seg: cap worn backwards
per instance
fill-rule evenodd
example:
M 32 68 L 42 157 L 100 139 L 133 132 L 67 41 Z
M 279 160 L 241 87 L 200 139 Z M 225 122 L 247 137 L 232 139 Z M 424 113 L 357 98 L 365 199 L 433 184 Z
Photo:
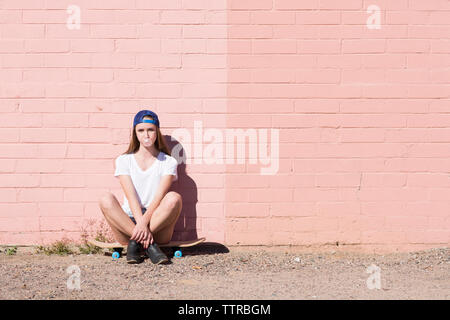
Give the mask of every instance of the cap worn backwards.
M 148 110 L 141 110 L 135 115 L 133 123 L 133 127 L 140 123 L 150 123 L 155 124 L 159 129 L 159 120 L 157 114 L 152 111 Z M 150 116 L 153 118 L 152 120 L 148 119 L 144 119 L 145 116 Z

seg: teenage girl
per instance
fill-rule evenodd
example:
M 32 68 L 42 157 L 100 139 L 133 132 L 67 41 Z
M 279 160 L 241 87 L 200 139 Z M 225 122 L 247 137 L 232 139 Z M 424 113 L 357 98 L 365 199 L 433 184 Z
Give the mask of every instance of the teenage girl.
M 127 246 L 127 263 L 139 263 L 143 261 L 141 254 L 143 250 L 154 264 L 158 264 L 168 262 L 167 256 L 159 248 L 157 244 L 167 243 L 171 240 L 176 222 L 181 212 L 182 206 L 182 197 L 177 193 L 169 190 L 172 182 L 177 180 L 177 160 L 169 155 L 170 153 L 161 133 L 158 116 L 154 112 L 147 110 L 141 110 L 134 117 L 132 137 L 127 151 L 115 159 L 115 175 L 119 180 L 125 196 L 122 207 L 115 196 L 109 192 L 100 199 L 100 207 L 117 241 L 122 244 Z

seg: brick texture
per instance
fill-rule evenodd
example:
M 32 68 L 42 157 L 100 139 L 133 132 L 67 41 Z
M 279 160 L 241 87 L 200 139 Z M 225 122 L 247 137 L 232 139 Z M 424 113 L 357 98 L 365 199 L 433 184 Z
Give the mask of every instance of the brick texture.
M 381 245 L 387 248 L 417 244 L 447 245 L 450 241 L 448 189 L 450 185 L 449 176 L 439 162 L 449 163 L 446 145 L 450 139 L 447 119 L 450 108 L 448 25 L 449 13 L 448 1 L 376 1 L 380 11 L 380 29 L 370 29 L 366 24 L 370 15 L 366 10 L 374 2 L 359 0 L 331 1 L 274 0 L 271 7 L 245 2 L 246 12 L 242 5 L 231 6 L 228 13 L 229 29 L 228 102 L 228 126 L 238 118 L 241 127 L 256 128 L 260 122 L 280 130 L 280 164 L 278 173 L 266 181 L 248 166 L 245 172 L 228 172 L 226 183 L 226 242 L 231 244 L 298 244 L 302 245 L 325 244 Z M 243 50 L 243 42 L 249 43 L 250 49 Z
M 97 202 L 104 192 L 111 191 L 122 201 L 123 194 L 117 179 L 113 177 L 113 159 L 125 151 L 129 142 L 132 117 L 139 109 L 150 108 L 160 115 L 163 133 L 172 147 L 180 141 L 189 161 L 178 166 L 179 179 L 172 187 L 184 197 L 183 213 L 175 228 L 175 239 L 205 236 L 211 241 L 232 245 L 319 245 L 339 243 L 366 246 L 381 245 L 389 250 L 421 244 L 441 246 L 450 244 L 450 181 L 447 170 L 450 164 L 450 3 L 445 0 L 383 0 L 374 2 L 366 0 L 214 0 L 134 1 L 2 0 L 0 4 L 0 244 L 42 244 L 66 237 L 79 239 L 88 220 L 103 219 Z M 80 8 L 80 28 L 70 28 L 75 17 L 66 10 L 73 4 Z

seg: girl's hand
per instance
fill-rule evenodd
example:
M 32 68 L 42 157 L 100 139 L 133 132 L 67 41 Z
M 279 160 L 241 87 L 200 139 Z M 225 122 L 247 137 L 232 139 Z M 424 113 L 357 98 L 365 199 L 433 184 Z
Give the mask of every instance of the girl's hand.
M 148 237 L 142 241 L 142 242 L 144 249 L 147 249 L 149 245 L 153 243 L 154 241 L 153 237 L 151 233 L 152 232 L 149 232 Z
M 142 223 L 138 222 L 134 228 L 133 231 L 132 235 L 130 239 L 130 240 L 134 240 L 137 242 L 141 242 L 149 237 L 150 231 L 147 225 L 146 225 Z

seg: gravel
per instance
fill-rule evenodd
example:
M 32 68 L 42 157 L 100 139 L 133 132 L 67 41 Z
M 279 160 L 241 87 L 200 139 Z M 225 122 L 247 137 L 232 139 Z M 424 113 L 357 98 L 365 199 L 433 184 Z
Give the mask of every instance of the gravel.
M 0 249 L 0 299 L 213 299 L 380 299 L 450 299 L 450 248 L 439 248 L 410 253 L 368 254 L 337 250 L 322 253 L 318 252 L 307 253 L 295 247 L 231 247 L 201 245 L 183 250 L 183 258 L 172 258 L 169 265 L 153 265 L 147 258 L 142 264 L 128 265 L 124 257 L 114 261 L 107 250 L 97 254 L 47 255 L 37 252 L 33 247 L 19 247 L 15 254 L 8 255 L 4 247 Z M 75 273 L 68 273 L 69 266 L 74 269 Z

